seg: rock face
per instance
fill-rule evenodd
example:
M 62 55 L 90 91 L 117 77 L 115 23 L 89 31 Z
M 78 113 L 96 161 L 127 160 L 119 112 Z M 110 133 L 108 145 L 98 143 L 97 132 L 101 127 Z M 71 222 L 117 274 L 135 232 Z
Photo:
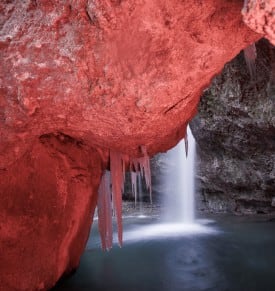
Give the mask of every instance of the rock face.
M 269 41 L 275 45 L 275 4 L 274 0 L 246 0 L 245 3 L 244 8 L 242 12 L 244 21 L 250 28 L 259 33 L 265 36 Z
M 178 1 L 154 0 L 150 1 L 78 0 L 73 1 L 19 0 L 3 0 L 0 4 L 0 203 L 1 210 L 0 231 L 0 287 L 5 290 L 26 290 L 43 289 L 52 286 L 63 273 L 76 267 L 87 237 L 92 213 L 97 197 L 97 188 L 103 168 L 107 166 L 109 148 L 134 157 L 140 155 L 140 145 L 146 146 L 149 155 L 167 150 L 185 135 L 186 124 L 195 113 L 201 90 L 209 84 L 212 77 L 221 70 L 225 62 L 233 58 L 240 50 L 258 39 L 259 35 L 248 29 L 242 22 L 241 1 Z
M 252 80 L 242 54 L 238 55 L 235 59 L 226 65 L 221 75 L 214 79 L 210 88 L 204 93 L 199 106 L 199 113 L 191 124 L 193 132 L 198 144 L 198 177 L 201 183 L 202 199 L 201 207 L 216 212 L 263 213 L 275 212 L 274 202 L 275 176 L 275 72 L 275 49 L 265 41 L 260 41 L 257 45 L 258 56 L 256 62 L 256 80 Z
M 84 249 L 90 230 L 93 212 L 95 208 L 96 198 L 95 193 L 99 184 L 101 173 L 100 169 L 101 161 L 97 152 L 86 147 L 70 138 L 63 135 L 46 135 L 41 137 L 39 141 L 32 145 L 30 150 L 8 169 L 0 171 L 1 175 L 0 184 L 1 193 L 0 198 L 0 249 L 1 253 L 0 272 L 0 290 L 41 290 L 48 289 L 64 274 L 76 269 L 79 263 L 80 255 Z
M 247 29 L 242 22 L 241 5 L 236 1 L 223 1 L 215 0 L 190 2 L 186 1 L 120 1 L 102 0 L 90 1 L 78 0 L 71 3 L 67 1 L 59 1 L 55 4 L 48 1 L 1 1 L 0 8 L 1 13 L 0 28 L 1 67 L 0 71 L 1 89 L 0 93 L 1 123 L 0 168 L 5 168 L 26 152 L 33 137 L 58 131 L 91 145 L 103 148 L 115 148 L 121 152 L 139 155 L 139 145 L 145 145 L 150 154 L 168 149 L 184 136 L 186 122 L 194 115 L 201 90 L 209 84 L 212 76 L 221 70 L 225 62 L 231 59 L 244 47 L 258 38 L 258 35 Z M 15 146 L 20 139 L 20 147 Z

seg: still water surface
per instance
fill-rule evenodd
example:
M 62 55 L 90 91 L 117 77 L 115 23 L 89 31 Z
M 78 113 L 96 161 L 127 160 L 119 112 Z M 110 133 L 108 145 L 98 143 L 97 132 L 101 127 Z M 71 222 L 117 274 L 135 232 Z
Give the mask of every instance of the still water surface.
M 80 291 L 189 291 L 211 290 L 224 291 L 271 291 L 275 290 L 275 222 L 267 219 L 234 217 L 225 216 L 221 217 L 215 217 L 213 222 L 204 223 L 203 228 L 196 233 L 184 232 L 180 234 L 150 235 L 150 229 L 145 236 L 147 225 L 157 222 L 157 218 L 124 218 L 124 245 L 121 249 L 115 245 L 111 251 L 103 252 L 100 248 L 99 237 L 95 222 L 79 268 L 73 276 L 60 284 L 53 290 Z

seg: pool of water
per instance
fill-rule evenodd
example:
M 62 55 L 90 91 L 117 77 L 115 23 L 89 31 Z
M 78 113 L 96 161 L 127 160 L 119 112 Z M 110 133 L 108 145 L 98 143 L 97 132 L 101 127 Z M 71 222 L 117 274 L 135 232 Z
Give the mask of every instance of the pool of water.
M 194 231 L 184 229 L 179 226 L 173 230 L 168 229 L 172 226 L 166 225 L 159 226 L 158 218 L 140 218 L 130 217 L 124 219 L 124 246 L 120 249 L 116 244 L 110 252 L 103 252 L 100 247 L 99 235 L 95 223 L 79 268 L 73 276 L 59 284 L 54 290 L 79 291 L 97 290 L 118 291 L 188 291 L 211 290 L 270 291 L 275 290 L 275 221 L 266 219 L 223 216 L 216 217 L 212 220 L 201 220 Z

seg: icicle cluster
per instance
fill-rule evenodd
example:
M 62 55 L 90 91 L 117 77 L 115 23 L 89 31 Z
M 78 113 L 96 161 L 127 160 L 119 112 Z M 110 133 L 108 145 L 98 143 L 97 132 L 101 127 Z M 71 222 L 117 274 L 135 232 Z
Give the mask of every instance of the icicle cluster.
M 150 160 L 145 147 L 141 147 L 142 152 L 144 156 L 140 158 L 130 159 L 131 179 L 133 192 L 135 197 L 135 202 L 136 204 L 137 194 L 137 179 L 139 175 L 143 177 L 145 180 L 146 186 L 149 191 L 150 199 L 151 204 L 152 202 L 152 198 L 151 179 Z
M 109 250 L 112 246 L 113 239 L 112 216 L 113 212 L 115 214 L 117 223 L 118 239 L 119 245 L 122 246 L 122 235 L 123 231 L 122 222 L 122 194 L 124 190 L 125 174 L 125 165 L 127 160 L 129 160 L 130 166 L 132 187 L 136 203 L 137 195 L 137 181 L 138 175 L 143 176 L 150 194 L 150 201 L 152 202 L 150 161 L 145 147 L 143 145 L 141 149 L 143 156 L 140 158 L 130 158 L 118 152 L 110 151 L 110 174 L 107 170 L 102 178 L 99 189 L 98 202 L 97 206 L 98 208 L 99 228 L 103 250 Z
M 122 197 L 122 193 L 124 189 L 125 171 L 125 160 L 123 159 L 123 155 L 117 152 L 111 151 L 110 152 L 110 164 L 111 178 L 112 184 L 113 204 L 114 208 L 117 222 L 118 234 L 118 241 L 120 246 L 122 246 Z

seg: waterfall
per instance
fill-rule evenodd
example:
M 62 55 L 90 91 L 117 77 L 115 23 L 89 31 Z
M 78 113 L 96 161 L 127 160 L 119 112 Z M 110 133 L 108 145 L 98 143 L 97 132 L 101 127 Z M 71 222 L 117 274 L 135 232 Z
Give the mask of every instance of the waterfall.
M 195 220 L 195 207 L 194 198 L 195 188 L 194 184 L 195 170 L 195 149 L 196 147 L 195 140 L 188 125 L 186 139 L 181 141 L 176 146 L 165 154 L 161 155 L 160 162 L 162 164 L 158 190 L 164 197 L 164 207 L 165 213 L 161 216 L 165 217 L 160 222 L 147 225 L 134 226 L 123 235 L 126 241 L 132 241 L 161 238 L 165 238 L 175 236 L 204 234 L 213 233 L 216 231 L 205 224 L 209 223 L 201 220 Z M 131 160 L 132 169 L 131 176 L 132 186 L 135 197 L 135 204 L 142 201 L 142 173 L 149 191 L 151 195 L 151 179 L 148 155 L 147 154 L 142 158 Z M 111 247 L 110 222 L 106 220 L 103 215 L 101 222 L 103 248 L 108 249 Z M 99 200 L 99 205 L 103 206 L 101 212 L 110 209 L 109 189 L 106 190 L 103 186 L 99 188 L 103 190 L 100 196 L 102 196 Z M 119 183 L 113 183 L 113 185 L 121 186 L 121 182 L 124 175 L 124 166 L 119 173 Z M 118 239 L 121 245 L 122 233 L 122 225 L 118 230 L 119 234 Z M 140 212 L 143 207 L 140 203 Z M 121 222 L 121 217 L 118 222 Z
M 184 223 L 194 223 L 194 194 L 195 190 L 194 186 L 195 166 L 195 146 L 196 148 L 195 140 L 188 125 L 187 131 L 188 141 L 188 150 L 185 148 L 186 144 L 184 140 L 182 140 L 172 149 L 165 154 L 165 171 L 163 179 L 165 192 L 164 199 L 165 210 L 164 217 L 165 222 Z

